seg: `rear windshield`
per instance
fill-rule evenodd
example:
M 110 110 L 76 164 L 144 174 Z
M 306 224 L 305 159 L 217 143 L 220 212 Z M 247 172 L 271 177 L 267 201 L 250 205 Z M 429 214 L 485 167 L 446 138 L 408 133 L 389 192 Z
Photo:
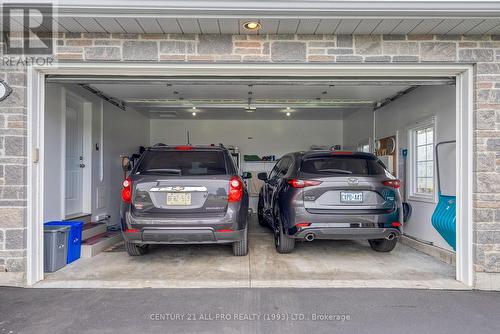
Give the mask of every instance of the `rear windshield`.
M 213 175 L 222 175 L 227 174 L 226 165 L 223 151 L 147 151 L 145 154 L 138 167 L 136 173 L 145 174 L 160 174 L 186 176 Z
M 310 174 L 333 175 L 347 175 L 351 174 L 360 175 L 384 175 L 386 172 L 382 163 L 377 159 L 371 159 L 366 157 L 346 156 L 333 156 L 331 157 L 321 157 L 308 159 L 302 162 L 301 172 Z

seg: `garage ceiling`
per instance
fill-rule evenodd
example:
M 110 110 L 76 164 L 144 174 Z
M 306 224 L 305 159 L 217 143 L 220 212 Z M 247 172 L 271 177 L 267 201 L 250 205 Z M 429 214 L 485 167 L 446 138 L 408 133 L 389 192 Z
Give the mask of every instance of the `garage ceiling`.
M 393 85 L 379 86 L 375 85 L 355 86 L 302 85 L 297 81 L 295 85 L 277 84 L 253 84 L 249 85 L 244 82 L 228 84 L 213 82 L 214 83 L 180 84 L 131 84 L 121 83 L 91 84 L 90 86 L 111 97 L 124 101 L 127 106 L 153 118 L 194 119 L 342 119 L 342 113 L 360 109 L 372 110 L 376 102 L 381 102 L 412 86 L 406 85 Z M 248 112 L 249 105 L 252 112 Z M 195 117 L 191 114 L 196 111 Z

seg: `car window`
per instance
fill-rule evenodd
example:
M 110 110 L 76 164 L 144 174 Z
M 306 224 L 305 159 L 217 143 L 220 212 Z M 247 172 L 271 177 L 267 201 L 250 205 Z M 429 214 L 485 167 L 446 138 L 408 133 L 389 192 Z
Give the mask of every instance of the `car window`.
M 136 173 L 145 174 L 160 174 L 186 176 L 209 175 L 222 175 L 227 174 L 226 163 L 223 151 L 171 151 L 167 150 L 163 151 L 159 150 L 157 151 L 147 151 L 137 168 Z
M 285 176 L 288 172 L 288 171 L 291 166 L 293 161 L 292 159 L 288 157 L 284 157 L 282 160 L 283 162 L 279 169 L 279 177 L 281 177 Z
M 346 156 L 333 156 L 329 157 L 323 157 L 311 158 L 303 161 L 301 167 L 302 173 L 328 175 L 347 175 L 351 174 L 356 175 L 383 175 L 387 173 L 382 163 L 377 159 L 368 157 Z
M 274 167 L 270 173 L 268 178 L 270 179 L 274 179 L 274 178 L 278 177 L 280 169 L 281 169 L 284 161 L 283 158 L 276 163 Z

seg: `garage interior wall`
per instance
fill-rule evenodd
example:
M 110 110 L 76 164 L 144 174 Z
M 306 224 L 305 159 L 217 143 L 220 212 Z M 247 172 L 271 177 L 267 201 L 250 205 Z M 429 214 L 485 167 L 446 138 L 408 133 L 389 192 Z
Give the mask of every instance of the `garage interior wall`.
M 435 143 L 450 140 L 455 140 L 456 113 L 455 108 L 455 86 L 422 86 L 376 111 L 375 120 L 375 138 L 378 139 L 398 134 L 398 151 L 408 148 L 408 130 L 420 122 L 435 116 L 436 120 Z M 431 225 L 431 217 L 437 203 L 432 203 L 414 200 L 408 200 L 414 209 L 410 220 L 405 226 L 405 234 L 430 242 L 437 246 L 449 250 L 453 250 Z M 344 115 L 344 141 L 345 147 L 355 149 L 359 143 L 368 139 L 373 130 L 373 112 L 362 110 Z M 446 190 L 454 193 L 455 177 L 455 152 L 444 151 L 440 159 L 441 167 L 441 183 Z M 399 177 L 403 177 L 404 158 L 399 154 L 398 165 L 400 173 Z
M 141 114 L 129 109 L 125 112 L 109 103 L 105 102 L 82 88 L 76 85 L 46 84 L 45 113 L 45 138 L 46 150 L 44 175 L 45 181 L 44 221 L 64 219 L 63 214 L 61 185 L 63 173 L 61 161 L 64 157 L 63 146 L 63 119 L 64 106 L 63 101 L 64 89 L 77 95 L 91 103 L 92 119 L 92 163 L 91 212 L 94 219 L 98 216 L 111 215 L 111 220 L 115 222 L 119 215 L 121 183 L 124 175 L 116 171 L 121 171 L 121 162 L 120 155 L 128 155 L 137 152 L 139 145 L 147 146 L 149 142 L 149 119 Z M 97 144 L 100 150 L 95 149 Z
M 150 143 L 155 144 L 159 142 L 174 144 L 184 144 L 186 139 L 186 131 L 190 132 L 191 144 L 215 144 L 222 143 L 227 146 L 232 145 L 237 146 L 242 154 L 270 155 L 274 155 L 278 158 L 287 153 L 295 151 L 308 150 L 313 145 L 342 145 L 342 120 L 245 120 L 167 120 L 151 119 L 151 128 Z

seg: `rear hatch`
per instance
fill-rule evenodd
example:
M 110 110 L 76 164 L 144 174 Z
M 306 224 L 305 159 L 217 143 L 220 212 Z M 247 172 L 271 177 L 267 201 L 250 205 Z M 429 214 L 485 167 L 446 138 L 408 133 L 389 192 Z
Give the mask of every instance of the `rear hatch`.
M 229 187 L 230 174 L 228 174 L 227 157 L 223 150 L 212 149 L 202 150 L 164 150 L 147 151 L 137 167 L 133 172 L 131 176 L 133 190 L 132 201 L 134 213 L 138 215 L 165 216 L 175 215 L 177 217 L 181 216 L 190 217 L 213 215 L 222 215 L 226 212 L 228 203 L 227 199 Z
M 395 179 L 386 170 L 381 162 L 372 155 L 364 154 L 339 155 L 333 154 L 317 154 L 303 160 L 300 172 L 300 178 L 320 181 L 320 184 L 304 188 L 303 193 L 304 206 L 308 212 L 315 213 L 373 214 L 387 213 L 395 209 L 396 204 L 396 194 L 393 188 L 385 186 L 382 182 L 388 179 Z

